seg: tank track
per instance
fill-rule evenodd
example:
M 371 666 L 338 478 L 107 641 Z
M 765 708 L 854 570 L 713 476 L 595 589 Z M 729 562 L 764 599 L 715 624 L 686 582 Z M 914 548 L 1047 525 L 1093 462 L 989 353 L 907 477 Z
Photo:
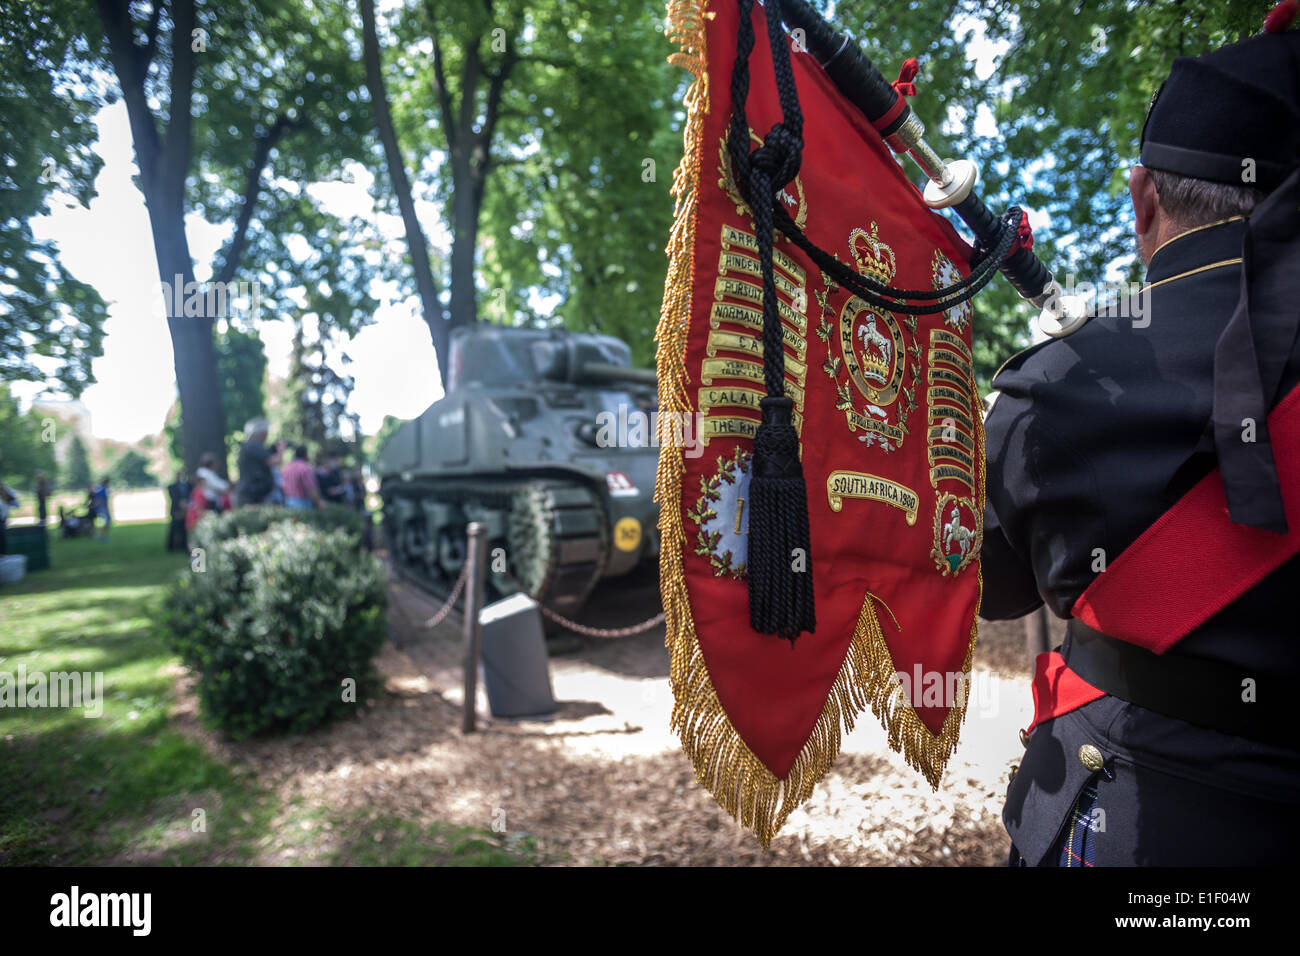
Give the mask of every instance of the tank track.
M 391 501 L 401 496 L 417 503 L 428 500 L 458 508 L 471 521 L 493 511 L 503 520 L 489 523 L 488 558 L 489 599 L 494 599 L 522 589 L 546 606 L 570 617 L 581 608 L 600 578 L 609 554 L 610 536 L 605 515 L 593 490 L 580 482 L 556 478 L 537 478 L 514 480 L 415 479 L 385 488 L 385 532 L 395 567 L 427 591 L 446 599 L 459 573 L 456 557 L 463 561 L 463 554 L 452 554 L 454 567 L 432 566 L 414 557 L 401 541 L 393 540 L 396 530 L 390 521 Z M 464 526 L 457 528 L 456 542 L 464 542 Z M 495 549 L 504 549 L 505 573 L 501 573 L 501 553 Z

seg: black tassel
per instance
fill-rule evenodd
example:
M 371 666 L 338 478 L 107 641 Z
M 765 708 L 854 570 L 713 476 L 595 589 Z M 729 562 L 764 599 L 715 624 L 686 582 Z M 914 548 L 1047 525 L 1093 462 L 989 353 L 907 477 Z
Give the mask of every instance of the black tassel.
M 750 508 L 746 565 L 751 628 L 760 633 L 777 635 L 793 642 L 801 632 L 814 632 L 815 622 L 807 493 L 799 454 L 799 436 L 792 423 L 793 401 L 784 394 L 785 367 L 781 324 L 773 266 L 773 219 L 777 193 L 796 176 L 801 161 L 803 120 L 781 20 L 779 0 L 767 0 L 765 7 L 768 35 L 783 121 L 773 126 L 760 147 L 751 153 L 745 106 L 749 90 L 748 59 L 755 40 L 751 16 L 752 0 L 740 0 L 737 54 L 732 73 L 732 116 L 727 139 L 733 175 L 753 214 L 762 281 L 764 382 L 766 395 L 760 402 L 762 419 L 755 436 L 749 492 Z
M 761 400 L 762 419 L 754 441 L 751 479 L 749 487 L 750 515 L 748 528 L 747 571 L 751 628 L 760 633 L 773 634 L 792 641 L 801 633 L 815 631 L 815 618 L 807 493 L 799 455 L 799 439 L 792 422 L 793 401 L 788 397 L 766 397 Z

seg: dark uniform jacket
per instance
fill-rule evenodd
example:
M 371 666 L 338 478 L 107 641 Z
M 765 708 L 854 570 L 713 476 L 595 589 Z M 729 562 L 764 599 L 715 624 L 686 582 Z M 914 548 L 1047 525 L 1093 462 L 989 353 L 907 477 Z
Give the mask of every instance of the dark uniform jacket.
M 241 446 L 238 459 L 239 479 L 237 490 L 239 504 L 243 505 L 264 503 L 275 487 L 269 460 L 275 453 L 275 449 L 264 444 L 250 439 Z
M 1215 464 L 1213 443 L 1205 436 L 1212 411 L 1214 346 L 1239 300 L 1243 221 L 1239 218 L 1186 233 L 1165 244 L 1152 256 L 1143 293 L 1096 317 L 1075 334 L 1030 348 L 1009 360 L 992 382 L 1000 393 L 987 420 L 987 504 L 982 561 L 984 618 L 1019 617 L 1045 604 L 1064 619 L 1104 562 L 1112 561 Z M 1293 816 L 1300 801 L 1300 747 L 1260 743 L 1177 720 L 1108 696 L 1036 727 L 1008 791 L 1003 820 L 1018 851 L 1029 865 L 1056 863 L 1053 851 L 1081 791 L 1092 781 L 1097 789 L 1096 864 L 1181 865 L 1291 862 L 1300 844 Z M 1169 651 L 1268 675 L 1300 691 L 1300 643 L 1293 603 L 1300 595 L 1300 557 L 1292 559 Z M 1272 406 L 1300 382 L 1299 349 L 1293 351 Z M 1083 765 L 1078 751 L 1090 743 L 1106 758 L 1105 770 L 1096 774 Z M 1216 546 L 1214 540 L 1188 539 L 1186 561 Z

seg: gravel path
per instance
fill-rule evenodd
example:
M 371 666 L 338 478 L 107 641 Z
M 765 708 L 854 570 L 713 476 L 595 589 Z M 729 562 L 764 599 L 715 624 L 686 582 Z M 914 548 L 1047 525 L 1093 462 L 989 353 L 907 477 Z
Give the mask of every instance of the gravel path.
M 974 694 L 961 741 L 937 793 L 886 746 L 884 733 L 869 713 L 846 738 L 839 761 L 808 803 L 793 813 L 767 854 L 695 783 L 691 767 L 668 728 L 671 700 L 662 627 L 630 639 L 570 641 L 576 649 L 551 659 L 551 678 L 560 709 L 554 720 L 512 723 L 481 717 L 479 734 L 460 734 L 460 636 L 451 623 L 429 632 L 416 626 L 435 606 L 405 585 L 393 584 L 393 638 L 378 660 L 388 693 L 369 704 L 359 718 L 295 739 L 234 744 L 194 728 L 229 759 L 246 763 L 287 802 L 333 813 L 392 813 L 417 822 L 439 820 L 484 827 L 503 824 L 516 838 L 533 837 L 544 860 L 558 864 L 715 865 L 995 865 L 1004 862 L 1008 844 L 999 816 L 1009 769 L 1023 752 L 1016 731 L 1029 723 L 1032 707 L 1021 622 L 985 625 L 976 657 Z M 627 624 L 653 615 L 659 606 L 652 578 L 607 587 L 583 620 L 595 624 Z M 271 847 L 265 862 L 280 862 Z M 479 714 L 488 714 L 480 691 Z

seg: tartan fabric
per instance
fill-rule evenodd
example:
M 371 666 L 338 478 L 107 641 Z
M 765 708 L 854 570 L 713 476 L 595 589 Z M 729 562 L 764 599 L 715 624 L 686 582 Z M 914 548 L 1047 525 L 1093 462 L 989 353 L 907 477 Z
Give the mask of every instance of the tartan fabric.
M 1059 847 L 1058 867 L 1093 867 L 1094 863 L 1097 835 L 1099 831 L 1094 816 L 1098 801 L 1096 783 L 1088 785 L 1080 795 L 1073 808 Z
M 1095 852 L 1097 835 L 1100 831 L 1093 817 L 1098 805 L 1098 792 L 1095 782 L 1088 785 L 1082 792 L 1072 808 L 1066 828 L 1055 850 L 1056 865 L 1060 867 L 1095 867 Z M 1009 851 L 1008 867 L 1025 867 L 1030 866 L 1013 843 Z

